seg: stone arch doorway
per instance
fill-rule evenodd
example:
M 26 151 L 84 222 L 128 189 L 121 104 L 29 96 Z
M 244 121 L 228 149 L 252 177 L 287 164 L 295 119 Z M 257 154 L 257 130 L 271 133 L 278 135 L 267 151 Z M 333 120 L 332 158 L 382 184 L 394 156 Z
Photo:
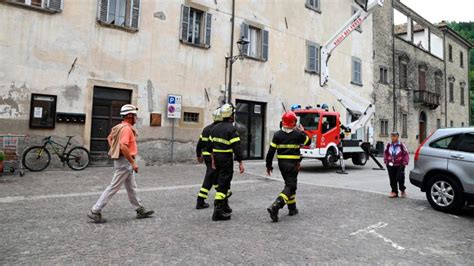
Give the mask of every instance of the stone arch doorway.
M 423 111 L 421 111 L 419 117 L 419 142 L 420 144 L 424 141 L 426 137 L 427 127 L 427 117 L 425 112 Z

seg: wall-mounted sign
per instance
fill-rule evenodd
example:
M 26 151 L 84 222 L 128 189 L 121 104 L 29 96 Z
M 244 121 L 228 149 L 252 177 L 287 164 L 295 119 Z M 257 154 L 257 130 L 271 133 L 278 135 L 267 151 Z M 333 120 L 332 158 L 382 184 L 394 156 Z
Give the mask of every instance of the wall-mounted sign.
M 182 99 L 181 95 L 168 95 L 167 116 L 168 118 L 179 119 L 181 118 L 182 100 Z
M 55 128 L 56 115 L 57 95 L 31 94 L 30 118 L 30 122 L 29 124 L 30 128 L 46 128 L 51 129 Z

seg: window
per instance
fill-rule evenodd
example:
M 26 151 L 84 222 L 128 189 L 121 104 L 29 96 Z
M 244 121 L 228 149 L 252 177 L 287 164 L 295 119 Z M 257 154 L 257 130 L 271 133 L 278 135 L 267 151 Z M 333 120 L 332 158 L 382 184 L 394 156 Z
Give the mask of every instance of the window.
M 455 149 L 455 144 L 460 136 L 461 135 L 453 135 L 455 136 L 450 136 L 442 138 L 431 143 L 430 144 L 429 146 L 433 148 L 444 149 Z
M 356 7 L 352 6 L 351 9 L 351 16 L 353 16 L 358 10 Z M 362 31 L 361 25 L 359 26 L 355 29 L 355 30 L 359 32 L 363 32 Z
M 181 12 L 181 29 L 180 40 L 185 43 L 191 44 L 208 48 L 210 47 L 211 39 L 211 34 L 212 14 L 207 13 L 203 11 L 183 5 Z
M 388 136 L 388 123 L 389 123 L 388 119 L 380 119 L 380 136 Z
M 322 128 L 322 133 L 324 133 L 328 132 L 333 129 L 337 126 L 337 116 L 327 115 L 323 117 Z
M 454 102 L 454 82 L 449 82 L 449 102 L 452 102 L 450 103 Z
M 408 136 L 408 115 L 406 114 L 402 114 L 402 136 L 403 138 L 407 138 Z
M 448 46 L 448 57 L 450 62 L 454 61 L 453 60 L 452 47 L 452 46 L 450 43 Z
M 426 70 L 423 68 L 419 68 L 419 90 L 426 90 Z
M 463 107 L 465 104 L 465 87 L 461 85 L 460 90 L 461 95 L 460 96 L 460 103 Z
M 320 115 L 316 113 L 299 113 L 297 114 L 298 118 L 298 123 L 302 125 L 306 130 L 318 130 Z
M 352 82 L 353 84 L 362 86 L 362 78 L 361 74 L 362 62 L 359 58 L 353 57 L 352 60 Z
M 321 11 L 320 4 L 320 0 L 306 0 L 306 4 L 305 6 L 310 9 L 315 11 L 319 12 Z
M 405 61 L 400 61 L 400 75 L 399 73 L 400 81 L 400 88 L 408 88 L 408 63 Z
M 241 27 L 241 35 L 249 41 L 249 43 L 246 47 L 246 51 L 243 51 L 245 55 L 251 58 L 267 61 L 268 60 L 269 46 L 269 31 L 261 29 L 257 27 L 251 26 L 244 22 Z
M 435 84 L 435 91 L 437 94 L 441 94 L 441 88 L 442 78 L 442 74 L 435 74 L 435 80 L 434 78 Z
M 184 112 L 183 118 L 184 122 L 195 123 L 199 123 L 199 113 L 188 112 Z
M 458 147 L 459 150 L 465 152 L 474 153 L 474 134 L 472 133 L 468 133 L 461 136 L 460 141 Z
M 388 84 L 388 72 L 387 68 L 383 67 L 380 67 L 379 72 L 379 82 L 384 84 Z
M 98 21 L 104 24 L 113 25 L 119 27 L 128 29 L 137 30 L 139 25 L 140 5 L 140 0 L 99 0 L 100 5 L 99 6 Z
M 460 51 L 460 67 L 463 68 L 464 68 L 464 56 L 462 51 Z
M 11 0 L 12 3 L 15 3 L 42 9 L 54 12 L 59 12 L 62 10 L 63 6 L 63 0 Z
M 454 127 L 454 123 L 451 119 L 450 123 L 450 127 L 453 128 Z
M 318 73 L 319 75 L 319 58 L 320 46 L 317 44 L 311 42 L 307 42 L 306 47 L 307 52 L 307 56 L 306 71 L 312 73 Z
M 437 123 L 436 126 L 437 124 L 437 129 L 441 128 L 441 119 L 437 119 Z

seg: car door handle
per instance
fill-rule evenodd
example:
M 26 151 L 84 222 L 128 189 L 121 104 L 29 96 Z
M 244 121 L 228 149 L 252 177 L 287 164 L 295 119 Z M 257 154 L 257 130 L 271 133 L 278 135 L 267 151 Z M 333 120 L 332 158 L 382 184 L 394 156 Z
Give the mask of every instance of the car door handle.
M 460 160 L 464 159 L 464 156 L 460 155 L 451 155 L 451 158 L 458 159 L 462 159 Z

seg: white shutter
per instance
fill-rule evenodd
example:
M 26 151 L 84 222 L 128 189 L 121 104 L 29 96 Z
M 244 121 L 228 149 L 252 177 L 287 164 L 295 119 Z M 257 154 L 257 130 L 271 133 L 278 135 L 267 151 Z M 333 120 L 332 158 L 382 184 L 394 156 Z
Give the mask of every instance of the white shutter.
M 62 11 L 63 7 L 63 0 L 48 0 L 46 4 L 47 4 L 47 8 L 50 10 L 53 10 L 58 12 Z
M 128 25 L 132 28 L 138 29 L 139 23 L 140 12 L 141 4 L 140 0 L 131 0 L 130 11 L 130 25 Z
M 262 30 L 263 35 L 262 44 L 262 49 L 263 53 L 262 54 L 262 58 L 266 61 L 268 60 L 269 50 L 269 32 L 266 30 Z
M 181 25 L 180 40 L 187 42 L 188 41 L 189 25 L 190 7 L 183 5 L 182 4 L 181 13 Z
M 210 46 L 211 42 L 211 34 L 212 18 L 212 14 L 207 13 L 206 15 L 205 26 L 205 44 L 206 46 Z
M 243 22 L 241 26 L 241 37 L 245 38 L 247 41 L 251 41 L 249 39 L 249 25 L 247 23 Z M 251 43 L 247 44 L 243 52 L 245 55 L 249 55 L 249 50 L 250 44 Z
M 98 20 L 103 22 L 107 23 L 108 19 L 108 12 L 109 0 L 98 0 Z

